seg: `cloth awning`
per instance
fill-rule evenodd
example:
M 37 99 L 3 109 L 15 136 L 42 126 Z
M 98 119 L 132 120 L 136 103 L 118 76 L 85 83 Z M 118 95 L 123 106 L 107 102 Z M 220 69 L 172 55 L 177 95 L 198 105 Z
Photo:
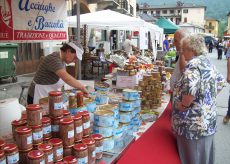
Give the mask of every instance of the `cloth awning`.
M 161 18 L 157 20 L 155 24 L 164 29 L 164 34 L 174 34 L 176 30 L 178 30 L 180 27 L 175 24 L 171 21 L 166 19 L 167 18 L 161 17 L 159 17 Z

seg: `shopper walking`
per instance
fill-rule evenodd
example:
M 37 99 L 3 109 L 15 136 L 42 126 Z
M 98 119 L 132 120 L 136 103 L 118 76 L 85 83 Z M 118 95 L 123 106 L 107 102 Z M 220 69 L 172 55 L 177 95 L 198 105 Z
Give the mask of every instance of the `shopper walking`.
M 214 44 L 213 45 L 213 40 L 211 38 L 209 45 L 209 53 L 212 53 L 213 48 Z
M 217 114 L 215 110 L 216 106 L 216 96 L 222 89 L 225 85 L 225 77 L 219 74 L 214 65 L 212 65 L 206 55 L 207 51 L 205 43 L 203 37 L 196 34 L 192 34 L 182 39 L 181 44 L 182 42 L 181 56 L 183 56 L 187 62 L 181 78 L 175 86 L 174 92 L 175 96 L 175 102 L 173 107 L 172 118 L 172 126 L 173 130 L 176 135 L 177 143 L 178 150 L 182 164 L 214 164 L 214 136 L 216 129 Z
M 222 60 L 222 56 L 224 48 L 222 41 L 222 39 L 220 39 L 217 46 L 218 56 L 217 60 L 218 58 L 218 60 Z

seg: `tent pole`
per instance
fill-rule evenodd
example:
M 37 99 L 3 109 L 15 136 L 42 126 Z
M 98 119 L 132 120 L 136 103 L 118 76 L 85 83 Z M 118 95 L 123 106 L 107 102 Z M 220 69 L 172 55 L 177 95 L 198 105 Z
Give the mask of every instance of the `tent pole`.
M 76 0 L 77 10 L 76 23 L 77 21 L 77 42 L 81 43 L 80 34 L 80 0 Z M 78 68 L 78 71 L 75 71 L 76 75 L 76 78 L 77 76 L 80 81 L 81 79 L 81 60 L 78 60 L 77 63 L 76 63 L 75 64 L 75 70 L 77 69 L 76 64 L 77 64 Z

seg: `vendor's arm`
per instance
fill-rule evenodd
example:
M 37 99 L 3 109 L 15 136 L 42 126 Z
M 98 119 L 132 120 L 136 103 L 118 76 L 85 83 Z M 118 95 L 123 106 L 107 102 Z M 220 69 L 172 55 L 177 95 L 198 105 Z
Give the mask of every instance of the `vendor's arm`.
M 85 96 L 88 96 L 88 92 L 84 85 L 83 85 L 77 80 L 73 77 L 63 68 L 64 69 L 60 69 L 55 72 L 64 82 L 71 86 L 80 90 L 85 93 Z

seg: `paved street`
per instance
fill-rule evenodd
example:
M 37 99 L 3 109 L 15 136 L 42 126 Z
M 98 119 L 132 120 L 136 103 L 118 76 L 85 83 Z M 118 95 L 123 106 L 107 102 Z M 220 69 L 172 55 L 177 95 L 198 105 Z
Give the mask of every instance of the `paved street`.
M 222 121 L 225 114 L 226 114 L 228 101 L 229 91 L 230 88 L 228 84 L 227 86 L 218 96 L 217 101 L 218 121 L 218 131 L 215 137 L 216 149 L 216 164 L 230 164 L 230 124 L 226 125 L 223 125 Z M 8 84 L 6 80 L 0 82 L 0 99 L 3 99 L 13 97 L 19 97 L 21 90 L 21 86 L 23 83 L 31 81 L 33 74 L 27 74 L 29 75 L 19 76 L 18 78 L 18 82 L 15 84 L 12 83 Z M 215 49 L 213 53 L 208 55 L 211 60 L 216 66 L 219 71 L 226 77 L 227 69 L 226 71 L 227 65 L 227 61 L 223 55 L 223 60 L 217 60 L 217 54 Z M 24 97 L 25 97 L 27 91 L 25 88 Z

